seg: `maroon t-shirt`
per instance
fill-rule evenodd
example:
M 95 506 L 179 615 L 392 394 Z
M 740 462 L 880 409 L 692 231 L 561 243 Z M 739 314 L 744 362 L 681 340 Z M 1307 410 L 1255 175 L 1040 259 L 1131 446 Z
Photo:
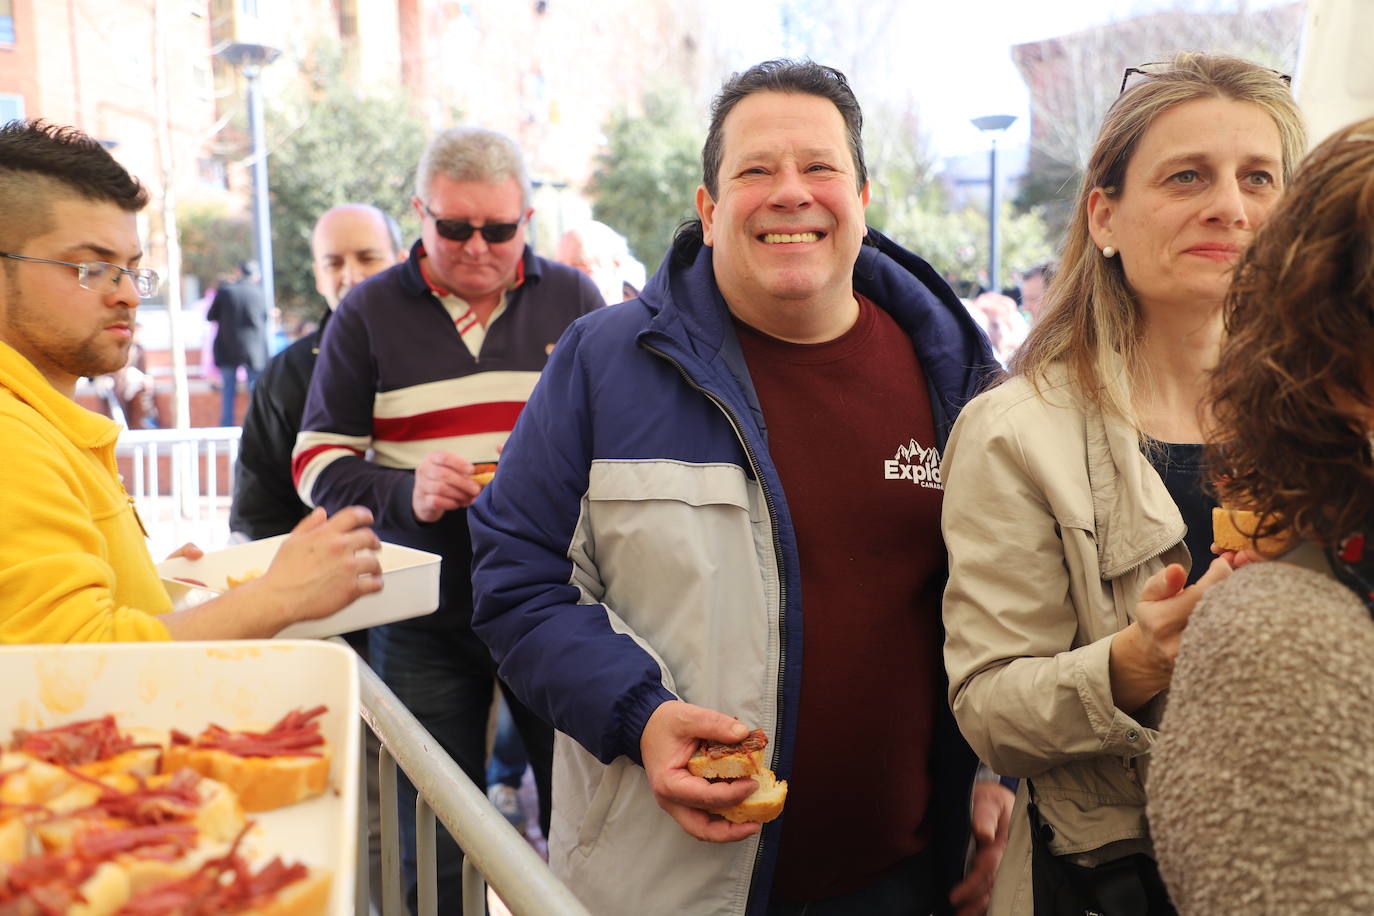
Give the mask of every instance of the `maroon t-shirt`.
M 859 296 L 860 314 L 855 326 L 834 342 L 794 345 L 735 322 L 767 424 L 769 451 L 778 470 L 795 530 L 800 558 L 803 629 L 801 697 L 774 893 L 775 900 L 796 901 L 836 895 L 864 886 L 899 861 L 924 848 L 927 837 L 921 829 L 929 794 L 928 758 L 939 665 L 939 605 L 946 561 L 939 525 L 942 497 L 934 428 L 925 377 L 908 336 L 885 311 Z

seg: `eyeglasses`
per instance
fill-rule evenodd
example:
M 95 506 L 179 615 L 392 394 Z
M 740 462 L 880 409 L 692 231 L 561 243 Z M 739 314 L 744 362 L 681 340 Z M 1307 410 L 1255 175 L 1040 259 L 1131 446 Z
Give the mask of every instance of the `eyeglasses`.
M 424 208 L 427 215 L 434 220 L 436 231 L 440 237 L 453 241 L 467 242 L 476 231 L 489 244 L 497 244 L 510 241 L 514 237 L 524 218 L 512 223 L 489 223 L 479 227 L 463 220 L 440 219 L 425 203 Z
M 0 252 L 0 257 L 23 261 L 54 264 L 77 268 L 79 285 L 88 290 L 107 295 L 117 289 L 123 276 L 128 275 L 139 298 L 147 299 L 155 295 L 160 285 L 160 276 L 154 271 L 146 268 L 128 269 L 104 261 L 69 262 Z
M 1150 78 L 1156 77 L 1162 74 L 1145 69 L 1152 67 L 1169 66 L 1169 62 L 1150 62 L 1142 64 L 1138 67 L 1128 67 L 1124 69 L 1119 95 L 1125 92 L 1133 75 Z M 1291 85 L 1291 76 L 1272 69 L 1266 68 L 1268 72 L 1273 73 L 1287 85 Z

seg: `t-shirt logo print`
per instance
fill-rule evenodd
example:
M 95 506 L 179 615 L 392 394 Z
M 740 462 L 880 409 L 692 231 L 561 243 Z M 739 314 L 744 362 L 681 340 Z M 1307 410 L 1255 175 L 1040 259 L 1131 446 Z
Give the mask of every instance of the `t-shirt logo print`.
M 940 454 L 935 447 L 922 447 L 913 437 L 908 444 L 899 446 L 896 450 L 895 457 L 884 461 L 884 479 L 893 480 L 909 480 L 916 484 L 927 488 L 944 490 L 940 473 Z

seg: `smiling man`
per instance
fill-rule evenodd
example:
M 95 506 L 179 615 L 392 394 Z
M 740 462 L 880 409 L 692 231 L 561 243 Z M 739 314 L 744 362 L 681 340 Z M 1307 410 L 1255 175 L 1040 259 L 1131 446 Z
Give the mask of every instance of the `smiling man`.
M 292 466 L 301 501 L 327 507 L 360 501 L 374 510 L 382 539 L 443 555 L 440 604 L 436 614 L 368 631 L 371 665 L 478 786 L 485 785 L 485 736 L 495 674 L 491 655 L 473 633 L 467 507 L 482 489 L 472 478 L 475 462 L 494 462 L 558 338 L 571 321 L 604 304 L 592 281 L 577 270 L 537 257 L 525 242 L 531 209 L 531 187 L 520 152 L 507 137 L 482 128 L 456 127 L 436 134 L 420 160 L 412 204 L 421 221 L 421 237 L 405 261 L 363 282 L 342 300 L 325 329 Z M 511 695 L 506 696 L 539 786 L 542 825 L 547 832 L 552 730 Z M 439 830 L 439 911 L 455 912 L 461 908 L 461 857 L 446 831 Z M 403 852 L 412 906 L 415 898 L 414 790 L 406 782 L 401 788 Z
M 700 220 L 681 226 L 669 257 L 639 298 L 576 322 L 555 352 L 504 453 L 500 474 L 471 511 L 478 629 L 514 690 L 572 740 L 560 738 L 550 863 L 594 913 L 879 914 L 983 911 L 1011 795 L 993 781 L 972 790 L 978 855 L 964 878 L 974 763 L 944 703 L 939 602 L 945 574 L 939 455 L 959 408 L 985 383 L 996 364 L 987 340 L 930 265 L 864 225 L 870 190 L 861 143 L 862 114 L 843 74 L 819 64 L 772 60 L 729 79 L 714 102 L 696 204 Z M 755 782 L 710 783 L 684 767 L 700 740 L 737 741 L 753 726 L 770 736 L 767 764 L 791 784 L 783 816 L 766 827 L 732 823 L 708 813 L 749 795 Z

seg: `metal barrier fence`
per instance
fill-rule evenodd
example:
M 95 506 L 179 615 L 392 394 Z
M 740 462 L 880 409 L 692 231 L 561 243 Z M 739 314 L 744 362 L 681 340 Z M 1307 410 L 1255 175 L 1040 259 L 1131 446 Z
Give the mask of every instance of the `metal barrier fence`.
M 116 445 L 116 456 L 129 491 L 149 532 L 150 550 L 158 560 L 189 540 L 208 550 L 224 546 L 229 539 L 228 512 L 241 431 L 238 427 L 216 428 L 123 430 Z
M 407 912 L 402 884 L 396 786 L 398 764 L 417 788 L 418 916 L 435 916 L 437 909 L 435 873 L 435 817 L 450 831 L 463 851 L 464 916 L 485 914 L 487 882 L 515 916 L 591 916 L 513 826 L 497 810 L 366 663 L 361 665 L 360 692 L 364 722 L 379 738 L 380 799 L 382 831 L 383 916 L 403 916 Z M 129 490 L 149 531 L 151 551 L 159 558 L 189 540 L 213 550 L 229 540 L 228 508 L 240 435 L 239 427 L 123 431 L 115 449 Z M 355 910 L 358 916 L 369 916 L 370 900 L 366 827 L 368 792 L 360 791 L 361 812 Z
M 401 882 L 399 833 L 396 794 L 397 765 L 417 788 L 416 817 L 418 876 L 418 916 L 436 916 L 437 900 L 434 862 L 436 818 L 450 831 L 465 855 L 463 867 L 463 916 L 481 916 L 485 911 L 487 882 L 515 916 L 592 916 L 561 881 L 448 755 L 437 749 L 434 739 L 367 665 L 359 665 L 362 717 L 382 742 L 379 758 L 382 834 L 383 916 L 400 916 L 406 912 Z M 361 837 L 355 913 L 367 916 L 369 909 L 366 839 Z M 359 824 L 367 824 L 365 791 Z

